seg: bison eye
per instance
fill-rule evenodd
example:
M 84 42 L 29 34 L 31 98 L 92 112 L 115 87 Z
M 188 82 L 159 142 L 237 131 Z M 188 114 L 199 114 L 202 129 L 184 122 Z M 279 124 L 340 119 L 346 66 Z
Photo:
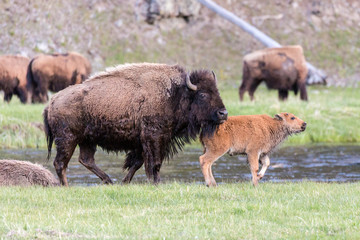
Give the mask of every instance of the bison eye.
M 204 93 L 200 93 L 199 95 L 201 99 L 206 99 L 208 95 L 209 94 Z
M 295 117 L 291 117 L 291 120 L 295 120 Z

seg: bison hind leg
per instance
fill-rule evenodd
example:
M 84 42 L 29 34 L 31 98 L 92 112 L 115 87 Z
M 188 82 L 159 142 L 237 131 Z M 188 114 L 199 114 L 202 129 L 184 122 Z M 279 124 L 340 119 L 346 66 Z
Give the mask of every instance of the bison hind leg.
M 55 142 L 57 150 L 57 152 L 56 156 L 54 160 L 54 166 L 60 181 L 61 185 L 69 186 L 68 185 L 66 174 L 66 170 L 69 162 L 75 149 L 77 144 L 74 140 L 68 141 L 61 141 L 58 139 L 56 139 Z
M 127 155 L 123 169 L 128 169 L 129 171 L 127 175 L 123 178 L 122 182 L 125 183 L 130 183 L 136 171 L 142 166 L 144 162 L 142 156 L 141 151 L 135 150 L 128 152 Z

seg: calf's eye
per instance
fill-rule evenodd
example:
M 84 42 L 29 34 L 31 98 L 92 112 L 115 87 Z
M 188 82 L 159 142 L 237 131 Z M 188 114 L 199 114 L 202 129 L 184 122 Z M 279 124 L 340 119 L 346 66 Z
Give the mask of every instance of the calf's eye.
M 295 117 L 291 117 L 291 120 L 295 120 Z

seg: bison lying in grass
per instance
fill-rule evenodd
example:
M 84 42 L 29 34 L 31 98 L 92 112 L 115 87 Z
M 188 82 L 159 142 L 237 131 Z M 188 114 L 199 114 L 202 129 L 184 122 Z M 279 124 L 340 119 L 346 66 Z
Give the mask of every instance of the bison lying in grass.
M 79 162 L 95 174 L 105 183 L 112 183 L 111 178 L 95 164 L 94 154 L 97 146 L 109 151 L 125 151 L 127 155 L 124 168 L 130 170 L 122 182 L 129 183 L 136 171 L 144 164 L 146 173 L 149 179 L 153 177 L 154 183 L 158 183 L 160 179 L 159 172 L 164 159 L 171 156 L 186 143 L 195 138 L 200 133 L 205 136 L 212 135 L 218 125 L 227 120 L 227 112 L 221 99 L 217 88 L 215 74 L 208 70 L 193 71 L 189 75 L 183 67 L 176 65 L 142 63 L 121 65 L 98 74 L 81 84 L 71 86 L 54 95 L 44 111 L 44 124 L 48 142 L 49 155 L 54 140 L 58 151 L 53 163 L 62 185 L 67 185 L 66 171 L 68 163 L 77 145 L 80 147 Z
M 12 160 L 0 160 L 0 185 L 4 186 L 19 185 L 24 186 L 35 185 L 50 186 L 54 186 L 59 185 L 59 181 L 56 178 L 51 172 L 40 165 L 31 163 L 26 161 Z
M 288 91 L 292 89 L 296 95 L 299 89 L 301 100 L 308 100 L 306 88 L 306 79 L 308 71 L 302 47 L 300 46 L 286 46 L 288 47 L 274 48 L 269 48 L 253 52 L 245 56 L 243 60 L 243 74 L 242 83 L 239 89 L 240 100 L 242 101 L 245 92 L 248 91 L 252 101 L 254 98 L 254 93 L 260 83 L 264 81 L 269 89 L 278 89 L 279 100 L 286 100 L 288 96 Z
M 212 137 L 200 137 L 204 148 L 204 154 L 199 158 L 203 175 L 208 186 L 216 186 L 216 182 L 213 176 L 211 168 L 213 163 L 219 158 L 227 152 L 231 155 L 242 154 L 246 153 L 252 176 L 252 181 L 255 187 L 258 183 L 258 180 L 263 177 L 270 163 L 269 155 L 273 150 L 277 146 L 290 135 L 304 131 L 306 127 L 306 123 L 291 113 L 282 113 L 277 115 L 273 118 L 267 115 L 230 116 L 226 122 L 221 125 Z M 262 170 L 258 173 L 260 161 L 262 164 Z

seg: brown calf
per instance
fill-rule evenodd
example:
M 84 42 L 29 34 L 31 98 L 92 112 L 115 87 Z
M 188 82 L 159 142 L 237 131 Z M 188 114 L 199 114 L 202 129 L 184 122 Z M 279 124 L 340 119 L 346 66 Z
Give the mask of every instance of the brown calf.
M 48 186 L 52 186 L 59 185 L 59 182 L 51 172 L 40 165 L 31 163 L 26 161 L 10 160 L 0 160 L 0 186 L 20 185 L 22 186 L 37 185 Z
M 304 131 L 306 127 L 306 122 L 298 118 L 294 115 L 290 113 L 282 113 L 276 114 L 274 118 L 267 115 L 230 116 L 225 123 L 219 125 L 218 129 L 212 137 L 203 137 L 200 139 L 204 148 L 204 154 L 199 158 L 203 175 L 207 186 L 216 186 L 216 182 L 213 176 L 211 168 L 213 163 L 219 158 L 226 153 L 230 155 L 242 154 L 246 154 L 249 163 L 252 176 L 252 181 L 255 187 L 264 175 L 270 163 L 269 155 L 273 149 L 289 136 L 295 133 L 299 133 Z M 260 161 L 262 164 L 262 170 L 258 173 Z

